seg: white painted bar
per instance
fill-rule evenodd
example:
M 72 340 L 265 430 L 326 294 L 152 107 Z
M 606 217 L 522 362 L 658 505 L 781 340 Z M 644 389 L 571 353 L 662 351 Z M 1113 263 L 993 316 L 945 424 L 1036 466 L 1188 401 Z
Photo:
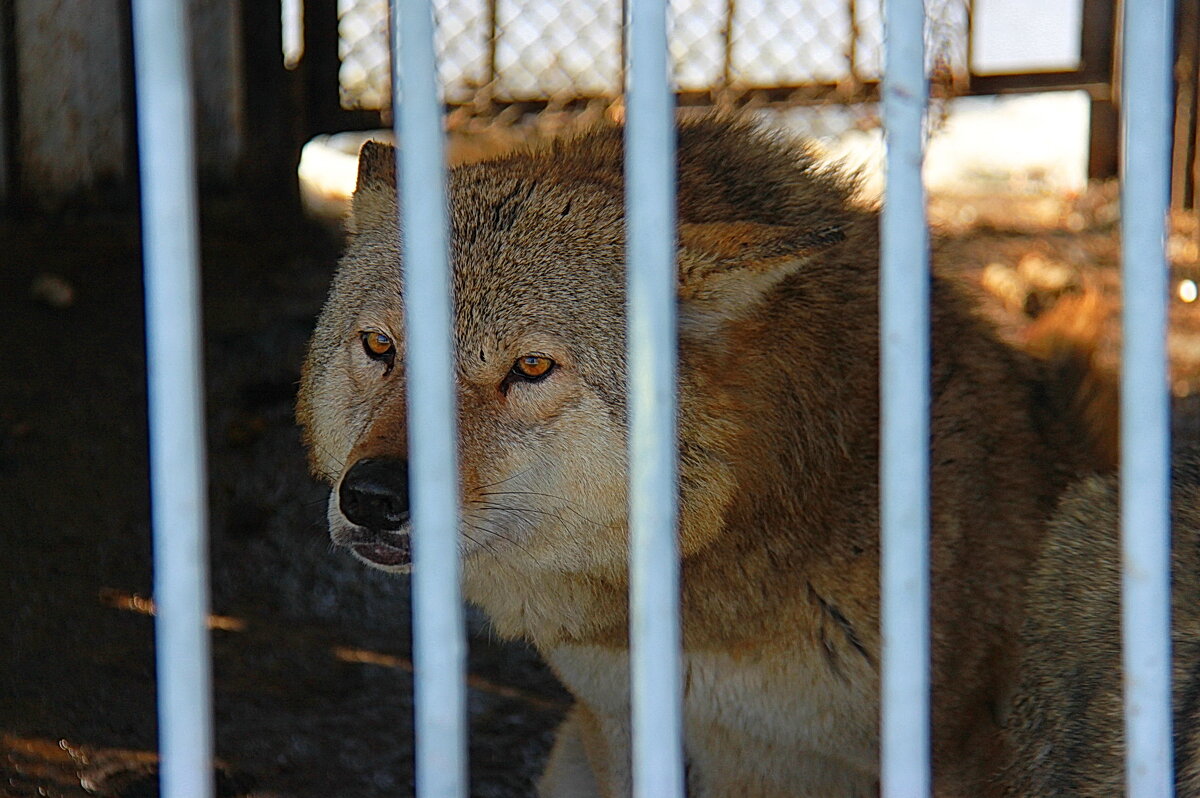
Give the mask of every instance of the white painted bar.
M 886 798 L 921 798 L 930 794 L 929 450 L 930 375 L 929 248 L 922 177 L 923 121 L 927 96 L 923 36 L 924 10 L 922 0 L 885 0 L 885 68 L 882 105 L 887 149 L 886 192 L 881 221 L 880 333 L 881 337 L 881 583 L 883 652 L 881 740 L 882 795 Z
M 676 374 L 677 370 L 674 101 L 667 57 L 667 3 L 663 0 L 629 0 L 626 127 L 625 131 L 629 382 L 631 676 L 633 740 L 633 785 L 635 798 L 682 798 L 684 792 L 677 516 Z
M 213 751 L 211 666 L 206 618 L 208 607 L 207 500 L 192 97 L 185 5 L 181 0 L 135 0 L 132 9 L 136 70 L 146 309 L 154 584 L 161 793 L 166 798 L 210 798 L 213 793 Z
M 1173 3 L 1169 0 L 1125 2 L 1122 85 L 1122 231 L 1123 287 L 1122 470 L 1121 474 L 1123 573 L 1122 631 L 1125 677 L 1126 785 L 1129 798 L 1160 798 L 1173 795 L 1170 632 L 1170 465 L 1168 381 L 1166 352 L 1168 277 L 1165 247 L 1170 168 L 1171 76 Z
M 455 409 L 452 284 L 447 249 L 448 228 L 442 112 L 436 74 L 432 4 L 427 0 L 397 0 L 392 7 L 393 86 L 400 193 L 404 292 L 407 352 L 421 352 L 421 357 L 406 357 L 409 405 L 408 422 L 413 553 L 412 598 L 415 676 L 416 782 L 418 798 L 467 798 L 466 646 L 458 561 L 459 487 Z

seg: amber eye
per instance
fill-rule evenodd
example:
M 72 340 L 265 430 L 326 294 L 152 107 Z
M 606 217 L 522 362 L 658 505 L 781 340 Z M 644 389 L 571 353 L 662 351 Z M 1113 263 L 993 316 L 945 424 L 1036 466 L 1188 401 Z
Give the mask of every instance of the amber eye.
M 384 361 L 390 366 L 394 359 L 395 347 L 391 338 L 384 334 L 376 331 L 369 331 L 361 333 L 361 338 L 364 350 L 369 357 L 376 360 Z
M 528 381 L 538 381 L 546 377 L 555 368 L 555 362 L 548 357 L 540 355 L 526 355 L 516 360 L 511 370 L 512 376 Z

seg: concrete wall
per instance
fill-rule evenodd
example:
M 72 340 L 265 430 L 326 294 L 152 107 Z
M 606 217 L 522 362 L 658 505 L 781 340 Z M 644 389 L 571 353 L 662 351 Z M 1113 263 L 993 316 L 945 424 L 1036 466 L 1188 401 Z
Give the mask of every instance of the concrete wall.
M 16 75 L 18 115 L 17 154 L 22 193 L 35 197 L 60 198 L 127 181 L 131 174 L 127 156 L 129 131 L 123 47 L 129 36 L 122 31 L 121 0 L 16 0 L 15 17 Z
M 137 172 L 133 161 L 135 135 L 129 0 L 10 0 L 15 80 L 0 74 L 0 90 L 16 93 L 15 119 L 0 118 L 0 141 L 14 142 L 12 165 L 0 161 L 0 172 L 17 175 L 17 185 L 0 181 L 0 198 L 46 207 L 95 203 L 132 194 Z M 241 0 L 190 0 L 197 121 L 197 148 L 200 172 L 209 184 L 232 181 L 244 149 L 243 52 L 240 22 Z

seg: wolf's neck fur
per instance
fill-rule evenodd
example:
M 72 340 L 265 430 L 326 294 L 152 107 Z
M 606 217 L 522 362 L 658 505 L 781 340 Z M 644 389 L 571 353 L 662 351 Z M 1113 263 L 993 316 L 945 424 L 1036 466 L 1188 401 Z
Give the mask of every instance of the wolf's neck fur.
M 731 323 L 717 338 L 682 342 L 680 423 L 683 457 L 706 462 L 683 469 L 684 479 L 694 470 L 712 482 L 684 492 L 680 532 L 690 550 L 683 563 L 683 601 L 687 644 L 702 647 L 757 637 L 789 618 L 808 627 L 824 612 L 842 613 L 822 597 L 844 588 L 848 579 L 876 583 L 876 520 L 877 378 L 874 274 L 870 255 L 848 245 L 844 261 L 814 265 L 822 275 L 803 274 L 783 285 L 755 316 Z M 540 569 L 528 559 L 502 561 L 485 552 L 467 565 L 464 582 L 467 598 L 487 611 L 500 635 L 525 638 L 544 649 L 566 642 L 625 647 L 628 627 L 628 582 L 621 562 L 608 573 L 564 573 Z M 874 245 L 874 220 L 863 220 L 855 236 L 868 251 Z M 874 630 L 859 635 L 859 643 L 874 638 Z M 861 603 L 871 605 L 874 596 L 861 596 Z M 720 507 L 712 507 L 712 496 L 720 496 Z

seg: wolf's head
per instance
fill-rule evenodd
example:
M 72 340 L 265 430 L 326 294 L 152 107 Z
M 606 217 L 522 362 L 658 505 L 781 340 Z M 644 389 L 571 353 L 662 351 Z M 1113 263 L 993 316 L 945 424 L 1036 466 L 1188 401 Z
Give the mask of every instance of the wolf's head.
M 456 356 L 447 364 L 456 381 L 463 512 L 460 543 L 467 569 L 496 560 L 567 572 L 607 574 L 622 572 L 626 561 L 626 445 L 625 242 L 621 129 L 601 128 L 574 140 L 453 170 L 449 179 Z M 818 252 L 840 243 L 849 224 L 844 181 L 816 169 L 807 153 L 742 123 L 708 120 L 679 128 L 679 218 L 681 542 L 685 553 L 702 547 L 717 532 L 738 484 L 737 463 L 753 456 L 756 436 L 770 430 L 748 430 L 744 404 L 771 400 L 755 396 L 755 370 L 776 370 L 775 358 L 803 354 L 766 351 L 747 326 L 763 327 L 763 307 Z M 298 411 L 314 471 L 334 485 L 328 508 L 332 538 L 368 562 L 392 571 L 408 568 L 406 396 L 402 358 L 424 356 L 404 349 L 404 293 L 397 222 L 394 152 L 390 146 L 369 142 L 362 150 L 348 246 L 315 332 L 303 376 Z M 837 306 L 838 296 L 809 295 L 818 305 Z

